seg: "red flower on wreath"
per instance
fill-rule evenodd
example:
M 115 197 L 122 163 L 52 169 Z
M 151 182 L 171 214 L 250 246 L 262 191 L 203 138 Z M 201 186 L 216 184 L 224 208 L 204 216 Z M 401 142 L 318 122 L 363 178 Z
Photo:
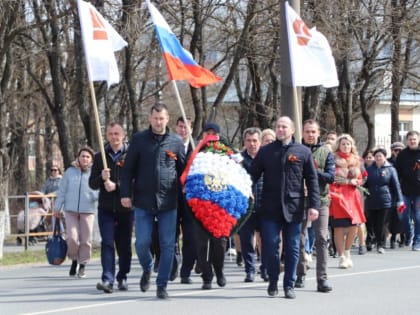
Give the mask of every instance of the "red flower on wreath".
M 195 198 L 191 198 L 188 202 L 196 218 L 203 226 L 206 230 L 210 232 L 213 236 L 217 238 L 224 237 L 228 237 L 234 225 L 236 224 L 237 220 L 226 213 L 226 211 L 210 201 L 202 200 Z

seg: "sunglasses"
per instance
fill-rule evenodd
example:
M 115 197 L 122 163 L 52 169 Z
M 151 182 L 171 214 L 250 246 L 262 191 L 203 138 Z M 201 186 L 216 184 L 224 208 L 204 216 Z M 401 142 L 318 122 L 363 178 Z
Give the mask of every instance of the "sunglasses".
M 59 170 L 57 169 L 50 169 L 51 172 L 55 172 Z

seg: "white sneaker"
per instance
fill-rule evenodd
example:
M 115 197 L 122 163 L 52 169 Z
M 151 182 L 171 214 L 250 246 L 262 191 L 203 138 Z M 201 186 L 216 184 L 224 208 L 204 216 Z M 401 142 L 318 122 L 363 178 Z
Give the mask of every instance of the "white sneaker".
M 236 250 L 233 248 L 229 248 L 227 252 L 227 255 L 230 256 L 236 256 L 237 254 Z
M 345 259 L 346 257 L 347 264 L 347 268 L 349 268 L 353 267 L 353 264 L 350 253 L 350 250 L 345 250 L 344 253 Z
M 338 267 L 342 269 L 347 269 L 348 267 L 347 258 L 344 256 L 340 256 L 339 259 Z

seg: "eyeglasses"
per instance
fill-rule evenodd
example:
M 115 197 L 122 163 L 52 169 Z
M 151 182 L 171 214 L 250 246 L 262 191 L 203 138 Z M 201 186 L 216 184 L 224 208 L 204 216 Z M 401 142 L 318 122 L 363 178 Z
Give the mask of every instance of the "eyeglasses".
M 57 169 L 50 169 L 51 172 L 55 172 L 59 170 Z

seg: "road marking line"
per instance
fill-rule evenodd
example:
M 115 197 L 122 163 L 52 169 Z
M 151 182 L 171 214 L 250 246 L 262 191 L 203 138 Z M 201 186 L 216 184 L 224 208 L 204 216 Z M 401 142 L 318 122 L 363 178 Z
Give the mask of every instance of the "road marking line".
M 104 303 L 91 304 L 87 305 L 50 310 L 29 313 L 25 313 L 21 315 L 35 315 L 52 314 L 60 312 L 68 312 L 78 310 L 121 304 L 126 303 L 138 302 L 140 297 L 136 297 L 135 299 L 123 300 Z M 268 285 L 265 283 L 253 283 L 255 284 L 250 284 L 232 287 L 219 288 L 215 290 L 199 290 L 176 293 L 172 293 L 172 297 L 181 296 L 195 295 L 217 293 L 224 290 L 233 290 L 265 286 Z M 338 274 L 330 275 L 329 278 L 338 278 L 362 275 L 398 271 L 402 271 L 416 269 L 420 269 L 420 265 L 413 265 L 415 266 L 410 266 L 393 268 L 374 270 L 342 274 Z M 315 280 L 317 277 L 310 277 L 306 280 Z M 155 297 L 146 297 L 154 300 L 155 300 Z

